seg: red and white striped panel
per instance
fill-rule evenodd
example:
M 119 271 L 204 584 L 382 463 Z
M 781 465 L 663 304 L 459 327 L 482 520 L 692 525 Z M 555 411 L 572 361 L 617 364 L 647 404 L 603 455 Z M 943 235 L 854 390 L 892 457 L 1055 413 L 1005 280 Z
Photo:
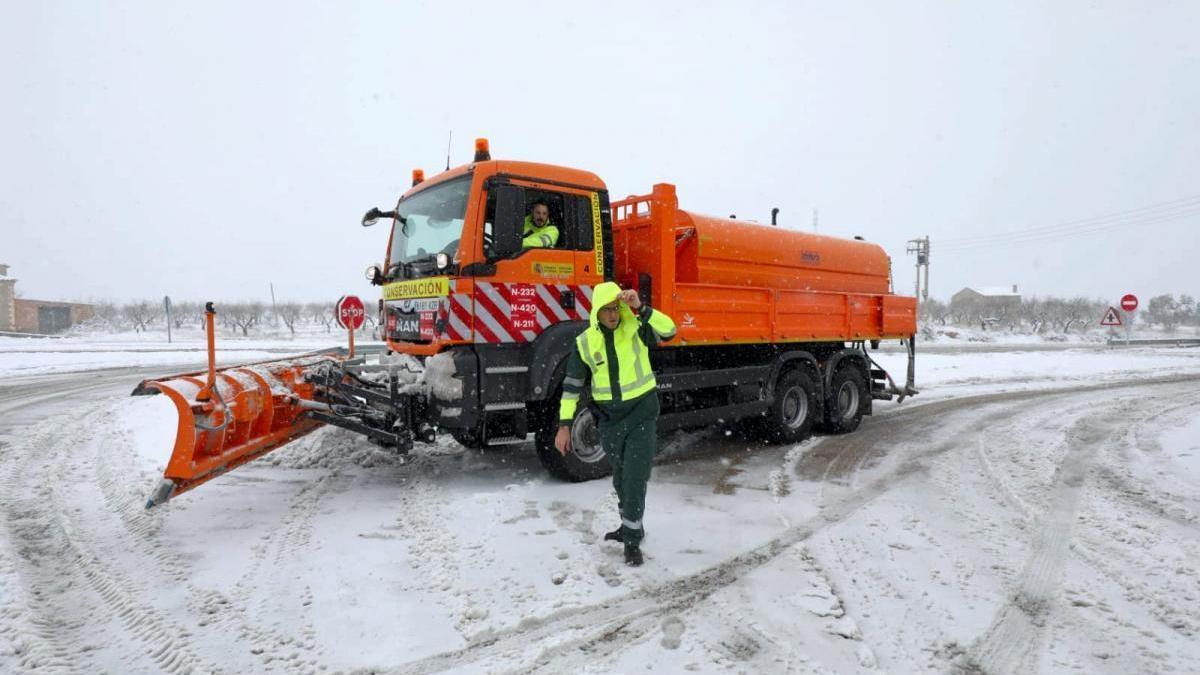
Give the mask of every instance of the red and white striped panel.
M 439 340 L 470 340 L 472 336 L 473 311 L 470 294 L 453 292 L 443 299 L 439 308 L 437 325 L 441 328 L 438 334 Z
M 470 297 L 465 294 L 452 294 L 449 299 L 447 330 L 448 336 L 461 335 L 458 339 L 468 339 L 465 329 L 469 325 L 475 343 L 503 343 L 526 342 L 535 339 L 543 330 L 556 323 L 569 320 L 588 320 L 590 315 L 592 287 L 587 285 L 501 283 L 475 282 L 474 311 L 471 313 Z M 572 291 L 575 298 L 573 309 L 564 309 L 561 304 L 562 293 Z

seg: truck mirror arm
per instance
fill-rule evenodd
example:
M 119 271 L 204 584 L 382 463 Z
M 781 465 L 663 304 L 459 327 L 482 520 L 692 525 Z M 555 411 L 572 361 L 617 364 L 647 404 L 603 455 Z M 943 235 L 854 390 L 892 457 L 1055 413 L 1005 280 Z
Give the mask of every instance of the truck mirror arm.
M 404 225 L 405 219 L 398 214 L 395 210 L 385 212 L 374 206 L 364 214 L 361 223 L 363 227 L 368 227 L 374 225 L 379 218 L 390 217 L 398 220 Z

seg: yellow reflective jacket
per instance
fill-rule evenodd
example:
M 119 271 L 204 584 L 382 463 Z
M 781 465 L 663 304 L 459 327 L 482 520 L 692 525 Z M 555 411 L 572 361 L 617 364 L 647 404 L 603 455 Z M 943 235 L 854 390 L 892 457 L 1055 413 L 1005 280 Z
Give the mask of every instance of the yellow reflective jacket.
M 591 300 L 590 326 L 576 338 L 574 352 L 569 356 L 559 413 L 559 422 L 568 422 L 573 418 L 580 397 L 589 379 L 591 399 L 601 404 L 632 400 L 654 390 L 657 384 L 649 360 L 649 347 L 675 336 L 676 328 L 670 317 L 643 304 L 636 315 L 624 302 L 620 304 L 620 322 L 614 331 L 603 327 L 599 321 L 599 309 L 617 299 L 620 287 L 611 281 L 595 286 Z
M 524 248 L 534 248 L 543 247 L 547 248 L 555 246 L 559 235 L 558 229 L 549 221 L 541 228 L 536 227 L 532 220 L 532 216 L 526 215 L 524 223 L 522 246 Z

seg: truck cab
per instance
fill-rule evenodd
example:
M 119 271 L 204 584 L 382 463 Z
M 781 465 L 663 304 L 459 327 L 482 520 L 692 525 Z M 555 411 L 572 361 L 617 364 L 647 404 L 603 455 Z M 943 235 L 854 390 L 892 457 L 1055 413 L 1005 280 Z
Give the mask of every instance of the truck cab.
M 381 330 L 390 350 L 397 353 L 452 360 L 455 379 L 462 383 L 462 398 L 434 402 L 436 424 L 470 447 L 523 440 L 532 427 L 527 402 L 532 401 L 540 423 L 547 413 L 555 372 L 572 340 L 587 324 L 592 287 L 612 277 L 611 217 L 607 187 L 594 173 L 546 164 L 491 160 L 485 148 L 477 152 L 476 161 L 425 180 L 415 171 L 413 187 L 400 198 L 392 212 L 367 215 L 391 216 L 392 226 L 384 265 L 368 269 L 368 278 L 382 287 L 379 309 Z M 533 203 L 545 203 L 559 236 L 552 247 L 522 247 L 524 222 Z

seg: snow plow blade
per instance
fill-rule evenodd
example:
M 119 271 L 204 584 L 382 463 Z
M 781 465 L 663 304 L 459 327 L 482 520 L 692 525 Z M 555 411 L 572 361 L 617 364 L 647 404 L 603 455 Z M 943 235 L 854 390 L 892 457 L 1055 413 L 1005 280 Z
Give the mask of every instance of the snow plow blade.
M 132 393 L 136 395 L 163 393 L 173 402 L 178 413 L 177 436 L 162 481 L 147 501 L 146 508 L 150 508 L 269 452 L 322 426 L 324 422 L 307 411 L 329 409 L 328 404 L 316 401 L 318 387 L 310 380 L 314 371 L 339 367 L 345 357 L 341 349 L 335 349 L 282 359 L 220 369 L 212 375 L 202 371 L 143 381 Z

